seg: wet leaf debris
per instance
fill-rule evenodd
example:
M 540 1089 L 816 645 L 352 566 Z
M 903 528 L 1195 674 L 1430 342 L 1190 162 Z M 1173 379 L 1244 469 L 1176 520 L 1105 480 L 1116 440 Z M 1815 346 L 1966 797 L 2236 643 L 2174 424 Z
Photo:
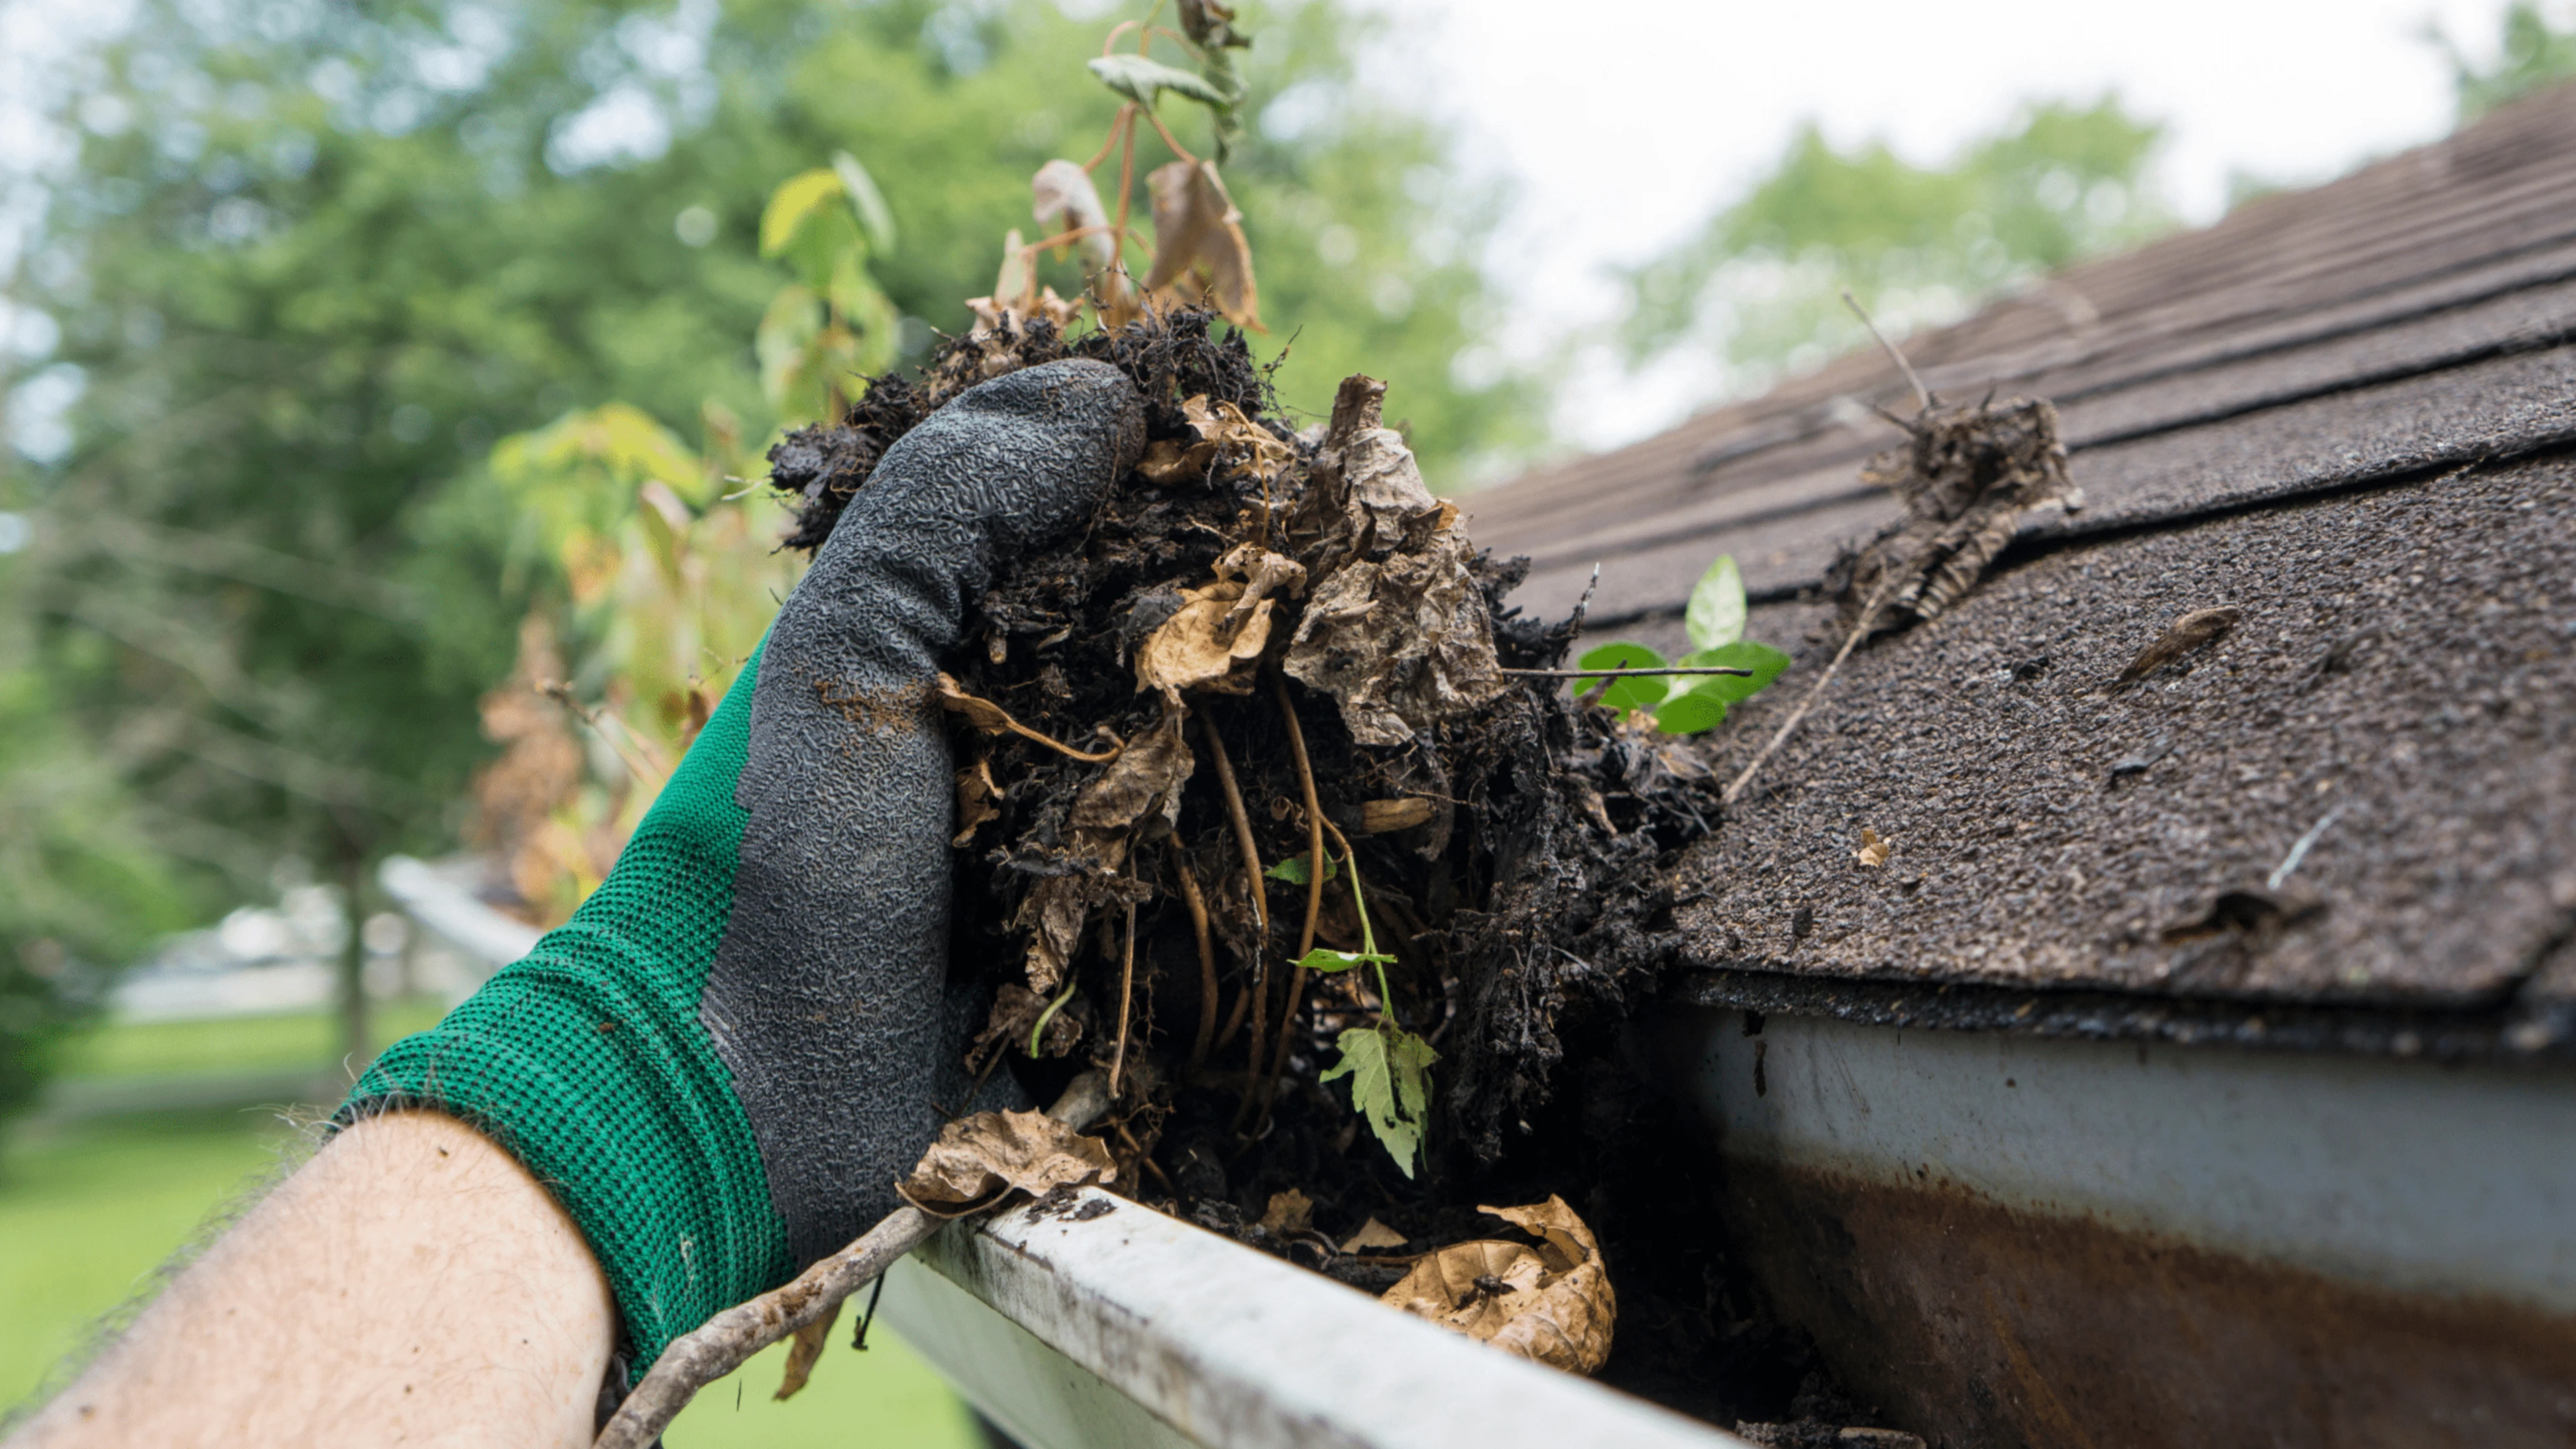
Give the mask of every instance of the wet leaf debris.
M 1476 548 L 1455 505 L 1431 494 L 1401 433 L 1383 423 L 1384 384 L 1349 378 L 1325 421 L 1292 428 L 1241 334 L 1192 309 L 1068 337 L 1044 316 L 996 315 L 909 378 L 877 380 L 839 423 L 801 429 L 773 452 L 773 481 L 800 510 L 793 545 L 816 547 L 887 446 L 961 388 L 1021 366 L 1085 356 L 1120 367 L 1147 398 L 1148 451 L 1075 539 L 1010 564 L 968 612 L 968 645 L 943 682 L 959 769 L 953 969 L 981 977 L 991 1008 L 969 1065 L 1014 1074 L 1039 1098 L 1085 1067 L 1115 1074 L 1116 1100 L 1105 1128 L 1120 1189 L 1381 1293 L 1404 1274 L 1392 1242 L 1420 1249 L 1491 1235 L 1476 1203 L 1566 1200 L 1571 1221 L 1603 1172 L 1575 1090 L 1678 954 L 1669 870 L 1719 819 L 1715 787 L 1693 744 L 1571 698 L 1562 682 L 1503 673 L 1562 665 L 1574 628 L 1523 618 L 1501 601 L 1526 568 Z M 1596 1366 L 1608 1347 L 1608 1235 L 1588 1252 L 1583 1292 L 1600 1279 L 1598 1337 L 1568 1359 Z M 1576 1268 L 1565 1249 L 1539 1249 L 1551 1282 Z M 1303 1213 L 1271 1211 L 1292 1190 Z

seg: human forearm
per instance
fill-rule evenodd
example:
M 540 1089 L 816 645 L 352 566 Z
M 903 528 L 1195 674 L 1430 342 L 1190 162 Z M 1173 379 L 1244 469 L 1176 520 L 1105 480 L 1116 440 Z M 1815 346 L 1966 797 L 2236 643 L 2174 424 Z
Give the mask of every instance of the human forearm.
M 541 1184 L 488 1140 L 449 1117 L 404 1111 L 350 1126 L 187 1269 L 114 1346 L 25 1427 L 15 1449 L 100 1445 L 384 1444 L 587 1445 L 616 1329 L 608 1288 L 580 1235 Z

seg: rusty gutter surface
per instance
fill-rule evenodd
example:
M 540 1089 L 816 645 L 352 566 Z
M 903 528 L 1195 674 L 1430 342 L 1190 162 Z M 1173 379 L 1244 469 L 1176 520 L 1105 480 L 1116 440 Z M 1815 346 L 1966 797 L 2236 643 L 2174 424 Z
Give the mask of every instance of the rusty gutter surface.
M 1030 1449 L 1099 1449 L 1199 1445 L 1238 1449 L 1342 1446 L 1346 1449 L 1561 1449 L 1574 1444 L 1615 1444 L 1627 1449 L 1745 1449 L 1740 1439 L 1599 1385 L 1506 1355 L 1385 1307 L 1366 1295 L 1128 1201 L 1090 1189 L 1070 1203 L 1019 1208 L 982 1222 L 954 1224 L 887 1274 L 883 1310 L 894 1327 L 984 1413 Z
M 2563 1060 L 2451 1062 L 1983 1031 L 1908 1028 L 1675 1004 L 1656 1039 L 1664 1082 L 1700 1109 L 1724 1162 L 1718 1214 L 1780 1315 L 1808 1330 L 1843 1380 L 1935 1446 L 2564 1445 L 2576 1441 L 2576 1066 Z

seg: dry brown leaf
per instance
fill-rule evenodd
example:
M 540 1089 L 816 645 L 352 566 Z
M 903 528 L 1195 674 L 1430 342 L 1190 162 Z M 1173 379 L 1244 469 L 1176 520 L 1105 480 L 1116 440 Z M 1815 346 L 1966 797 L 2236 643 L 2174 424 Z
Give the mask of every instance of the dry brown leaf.
M 1347 1254 L 1382 1248 L 1402 1248 L 1408 1240 L 1400 1234 L 1372 1215 L 1359 1230 L 1340 1244 L 1340 1251 Z
M 1312 1225 L 1313 1201 L 1300 1190 L 1292 1188 L 1271 1195 L 1259 1225 L 1274 1236 L 1308 1231 Z
M 1070 821 L 1080 831 L 1122 832 L 1157 811 L 1176 825 L 1180 792 L 1195 764 L 1181 727 L 1184 711 L 1167 705 L 1156 725 L 1140 733 L 1076 798 Z
M 780 1385 L 773 1397 L 780 1401 L 790 1399 L 809 1382 L 812 1371 L 826 1346 L 841 1310 L 841 1303 L 835 1302 L 822 1317 L 795 1330 Z
M 2178 618 L 2164 633 L 2145 647 L 2114 681 L 2114 689 L 2131 684 L 2180 659 L 2225 637 L 2241 619 L 2242 611 L 2232 605 L 2194 610 Z
M 1116 249 L 1107 212 L 1089 175 L 1079 164 L 1060 158 L 1045 163 L 1032 178 L 1033 212 L 1036 220 L 1048 227 L 1050 235 L 1079 230 L 1087 233 L 1071 244 L 1081 255 L 1086 276 L 1109 270 L 1115 261 Z
M 1147 178 L 1156 237 L 1156 259 L 1143 287 L 1150 294 L 1169 289 L 1184 300 L 1209 302 L 1230 321 L 1252 330 L 1261 330 L 1249 248 L 1241 228 L 1241 218 L 1212 162 L 1173 161 L 1151 172 Z
M 1235 474 L 1269 482 L 1295 457 L 1291 446 L 1251 419 L 1233 402 L 1210 403 L 1203 393 L 1183 402 L 1184 418 L 1197 430 L 1203 443 L 1225 456 Z
M 1365 834 L 1384 834 L 1411 828 L 1428 822 L 1434 813 L 1434 802 L 1430 799 L 1415 797 L 1411 798 L 1364 801 L 1360 808 L 1359 831 Z
M 1517 1355 L 1580 1374 L 1594 1373 L 1608 1357 L 1616 1316 L 1615 1299 L 1591 1231 L 1559 1196 L 1542 1203 L 1510 1208 L 1480 1207 L 1543 1240 L 1535 1246 L 1487 1239 L 1456 1244 L 1427 1255 L 1382 1298 L 1386 1303 Z
M 1288 675 L 1335 698 L 1355 742 L 1370 746 L 1399 746 L 1449 720 L 1491 703 L 1505 688 L 1491 634 L 1489 610 L 1472 574 L 1474 546 L 1454 531 L 1442 531 L 1417 552 L 1394 553 L 1382 563 L 1353 560 L 1331 573 L 1313 592 L 1282 664 Z
M 914 1207 L 939 1218 L 963 1217 L 995 1206 L 1015 1191 L 1039 1196 L 1059 1186 L 1115 1181 L 1116 1170 L 1105 1144 L 1039 1111 L 981 1112 L 948 1123 L 897 1192 Z
M 1203 588 L 1182 591 L 1183 605 L 1138 647 L 1134 663 L 1138 690 L 1163 690 L 1168 696 L 1195 689 L 1234 694 L 1249 693 L 1256 665 L 1269 642 L 1274 593 L 1296 594 L 1302 591 L 1306 570 L 1293 561 L 1248 543 L 1230 551 L 1215 563 L 1216 582 Z
M 1874 868 L 1883 866 L 1892 852 L 1892 843 L 1878 835 L 1874 829 L 1865 827 L 1860 846 L 1854 853 L 1855 858 L 1863 867 Z
M 1890 487 L 1910 516 L 1835 565 L 1828 575 L 1847 628 L 1885 629 L 1908 615 L 1926 621 L 1939 617 L 1974 588 L 2027 511 L 2071 492 L 2056 410 L 2049 401 L 2018 398 L 1968 407 L 1927 403 L 1908 426 L 1909 443 L 1870 460 L 1862 479 Z
M 1002 797 L 1004 789 L 993 780 L 988 759 L 979 759 L 971 766 L 959 769 L 955 775 L 958 829 L 952 840 L 952 846 L 966 846 L 980 825 L 999 817 L 999 812 L 994 803 Z

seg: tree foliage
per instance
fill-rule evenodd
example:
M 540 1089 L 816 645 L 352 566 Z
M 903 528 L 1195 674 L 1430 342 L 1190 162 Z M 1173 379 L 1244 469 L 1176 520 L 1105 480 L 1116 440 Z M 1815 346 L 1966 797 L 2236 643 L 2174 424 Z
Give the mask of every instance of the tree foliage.
M 1684 243 L 1630 273 L 1632 307 L 1624 336 L 1632 358 L 1640 361 L 1684 347 L 1708 349 L 1723 360 L 1725 391 L 1755 392 L 1785 371 L 1805 370 L 1868 340 L 1838 298 L 1846 287 L 1895 332 L 1954 320 L 2000 289 L 2097 253 L 2133 244 L 2172 225 L 2172 215 L 2147 176 L 2160 131 L 2106 96 L 2088 107 L 2055 102 L 2027 107 L 2011 125 L 1966 147 L 1948 167 L 1919 168 L 1877 141 L 1839 150 L 1812 124 L 1800 128 L 1771 172 Z
M 2465 124 L 2502 105 L 2558 83 L 2576 72 L 2576 24 L 2565 28 L 2554 25 L 2538 0 L 2512 0 L 2501 17 L 2498 55 L 2484 67 L 2470 59 L 2447 35 L 2437 29 L 2430 32 L 2430 40 L 2443 50 L 2452 67 L 2459 120 Z

